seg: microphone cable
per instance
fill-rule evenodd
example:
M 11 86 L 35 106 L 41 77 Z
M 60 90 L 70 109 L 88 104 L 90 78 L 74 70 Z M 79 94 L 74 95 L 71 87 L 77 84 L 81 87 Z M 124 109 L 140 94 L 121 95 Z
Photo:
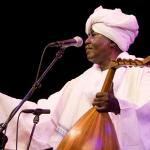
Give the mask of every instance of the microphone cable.
M 41 68 L 43 59 L 44 57 L 45 52 L 48 47 L 48 45 L 46 45 L 43 51 L 41 56 L 40 61 L 37 72 L 35 82 L 38 80 Z
M 18 137 L 19 125 L 19 119 L 22 112 L 23 111 L 21 111 L 18 116 L 17 118 L 16 131 L 16 150 L 18 150 Z

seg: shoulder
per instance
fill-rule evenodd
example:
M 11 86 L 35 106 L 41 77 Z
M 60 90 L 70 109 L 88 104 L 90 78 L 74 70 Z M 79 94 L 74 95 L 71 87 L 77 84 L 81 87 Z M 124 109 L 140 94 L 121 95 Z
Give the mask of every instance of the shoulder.
M 81 74 L 75 78 L 70 81 L 75 80 L 75 81 L 78 80 L 84 80 L 88 81 L 88 79 L 93 78 L 94 78 L 95 75 L 100 73 L 101 71 L 98 65 L 97 64 L 93 64 L 91 67 L 86 70 Z

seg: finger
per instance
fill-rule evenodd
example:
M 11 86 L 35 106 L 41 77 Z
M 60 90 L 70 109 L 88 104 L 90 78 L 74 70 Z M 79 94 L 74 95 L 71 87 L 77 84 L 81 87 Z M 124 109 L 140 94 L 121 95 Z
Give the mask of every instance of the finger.
M 99 96 L 95 97 L 94 101 L 107 101 L 109 98 L 108 92 L 106 95 L 101 96 L 97 97 Z
M 108 94 L 107 93 L 107 92 L 98 92 L 96 95 L 96 97 L 102 97 Z
M 91 104 L 94 106 L 100 106 L 98 107 L 104 106 L 108 106 L 109 103 L 108 100 L 106 101 L 95 101 Z
M 107 107 L 105 106 L 100 106 L 102 107 L 95 106 L 96 110 L 99 112 L 107 112 Z

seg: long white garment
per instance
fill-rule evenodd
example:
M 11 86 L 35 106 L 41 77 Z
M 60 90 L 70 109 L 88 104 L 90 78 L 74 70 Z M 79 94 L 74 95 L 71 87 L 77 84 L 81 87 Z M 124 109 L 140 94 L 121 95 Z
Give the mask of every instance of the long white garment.
M 93 65 L 93 66 L 78 77 L 66 83 L 66 85 L 58 92 L 52 95 L 47 99 L 43 99 L 39 100 L 37 104 L 28 101 L 23 105 L 22 109 L 29 108 L 39 108 L 50 109 L 51 113 L 48 115 L 41 115 L 40 120 L 35 130 L 31 145 L 31 150 L 39 150 L 53 146 L 55 149 L 65 134 L 76 121 L 86 112 L 92 107 L 92 102 L 97 92 L 99 92 L 103 84 L 103 82 L 107 73 L 107 70 L 102 72 L 97 65 Z M 116 115 L 109 113 L 115 126 L 116 131 L 121 148 L 121 150 L 150 150 L 150 68 L 146 67 L 142 68 L 138 67 L 134 67 L 130 68 L 121 68 L 117 69 L 113 82 L 114 82 L 114 92 L 119 101 L 121 109 L 121 115 Z M 22 114 L 20 118 L 19 127 L 19 150 L 25 150 L 28 142 L 30 133 L 33 125 L 33 114 Z M 0 122 L 4 122 L 13 108 L 18 104 L 19 100 L 0 93 Z M 15 149 L 15 139 L 17 114 L 11 121 L 8 127 L 7 132 L 8 140 L 6 148 L 11 149 Z M 135 57 L 127 54 L 129 53 L 123 52 L 119 57 L 128 59 L 129 58 L 135 59 Z

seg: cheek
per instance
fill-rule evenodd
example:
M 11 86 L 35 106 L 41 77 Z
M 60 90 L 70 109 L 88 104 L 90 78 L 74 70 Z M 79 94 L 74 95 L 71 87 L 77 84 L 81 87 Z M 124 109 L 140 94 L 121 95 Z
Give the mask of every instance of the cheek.
M 92 44 L 93 44 L 93 46 L 94 48 L 99 50 L 100 49 L 105 49 L 108 45 L 108 40 L 102 39 L 95 39 Z
M 99 43 L 95 42 L 92 43 L 94 49 L 99 49 L 101 46 Z
M 96 60 L 105 60 L 107 58 L 108 54 L 107 55 L 107 50 L 103 48 L 98 48 L 100 49 L 95 49 L 95 50 L 94 54 L 93 54 Z
M 104 51 L 105 50 L 101 47 L 98 46 L 94 48 L 94 52 L 95 56 L 100 57 L 102 54 L 103 56 Z
M 96 42 L 93 46 L 95 50 L 95 54 L 99 56 L 99 57 L 102 56 L 100 57 L 105 57 L 107 54 L 109 50 L 108 46 L 106 45 L 108 44 L 103 43 L 99 43 L 98 45 Z

